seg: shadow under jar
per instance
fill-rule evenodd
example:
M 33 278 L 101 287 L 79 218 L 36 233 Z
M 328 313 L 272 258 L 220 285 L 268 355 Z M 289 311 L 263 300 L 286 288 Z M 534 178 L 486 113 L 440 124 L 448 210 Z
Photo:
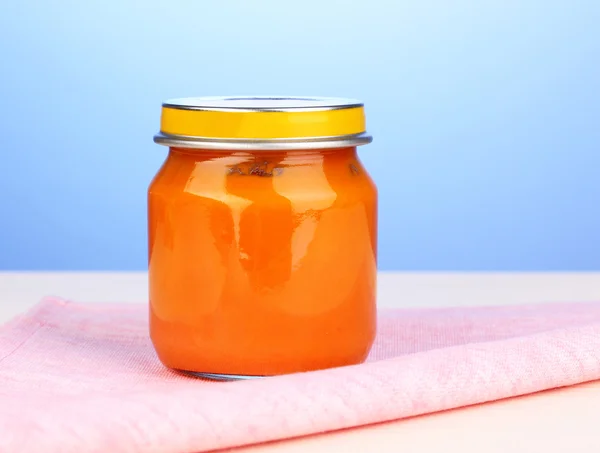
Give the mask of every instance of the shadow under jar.
M 377 189 L 358 158 L 356 147 L 372 140 L 365 132 L 364 105 L 352 100 L 321 98 L 219 98 L 181 98 L 163 103 L 160 132 L 154 141 L 170 147 L 167 159 L 149 187 L 149 221 L 150 334 L 159 358 L 167 367 L 207 377 L 228 379 L 285 374 L 355 364 L 365 361 L 375 337 L 376 320 Z

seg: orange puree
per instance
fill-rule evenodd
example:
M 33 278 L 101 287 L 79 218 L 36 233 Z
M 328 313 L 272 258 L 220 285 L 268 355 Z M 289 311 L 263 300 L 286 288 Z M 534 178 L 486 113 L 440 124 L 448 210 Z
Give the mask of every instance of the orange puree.
M 149 188 L 149 259 L 151 336 L 159 358 L 167 367 L 196 372 L 241 375 L 273 375 L 361 363 L 366 357 L 374 339 L 376 324 L 375 292 L 376 280 L 377 195 L 375 186 L 357 157 L 356 148 L 281 151 L 203 150 L 171 147 L 166 161 Z

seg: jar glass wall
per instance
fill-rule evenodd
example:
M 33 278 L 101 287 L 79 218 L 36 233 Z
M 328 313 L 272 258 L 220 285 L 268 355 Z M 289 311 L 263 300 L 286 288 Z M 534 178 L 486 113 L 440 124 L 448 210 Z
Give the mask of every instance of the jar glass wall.
M 171 147 L 167 159 L 149 188 L 149 260 L 151 337 L 160 360 L 170 368 L 202 373 L 226 375 L 272 375 L 361 363 L 366 357 L 374 339 L 376 322 L 377 193 L 375 186 L 357 156 L 356 147 L 283 151 L 204 150 Z

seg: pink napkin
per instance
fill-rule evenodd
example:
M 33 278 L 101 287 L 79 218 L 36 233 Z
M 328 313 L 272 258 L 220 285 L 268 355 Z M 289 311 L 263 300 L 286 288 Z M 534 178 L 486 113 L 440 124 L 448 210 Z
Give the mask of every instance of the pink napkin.
M 134 452 L 189 453 L 292 437 L 391 420 L 565 386 L 600 378 L 600 303 L 553 304 L 512 307 L 396 310 L 380 314 L 378 337 L 368 364 L 308 373 L 237 382 L 213 382 L 189 378 L 161 367 L 147 337 L 147 309 L 144 305 L 71 303 L 48 298 L 27 314 L 0 328 L 0 452 L 43 453 Z

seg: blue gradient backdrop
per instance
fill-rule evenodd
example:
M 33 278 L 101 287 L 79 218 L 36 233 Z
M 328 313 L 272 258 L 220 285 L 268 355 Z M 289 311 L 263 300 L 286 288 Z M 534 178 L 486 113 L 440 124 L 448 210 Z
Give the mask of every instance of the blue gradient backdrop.
M 360 153 L 380 187 L 380 267 L 385 270 L 600 270 L 600 1 L 426 1 L 150 1 L 19 1 L 3 1 L 0 7 L 0 269 L 41 270 L 142 270 L 146 264 L 146 187 L 165 156 L 165 149 L 151 143 L 157 129 L 161 100 L 176 96 L 226 94 L 304 94 L 358 97 L 366 101 L 369 128 L 377 140 Z

